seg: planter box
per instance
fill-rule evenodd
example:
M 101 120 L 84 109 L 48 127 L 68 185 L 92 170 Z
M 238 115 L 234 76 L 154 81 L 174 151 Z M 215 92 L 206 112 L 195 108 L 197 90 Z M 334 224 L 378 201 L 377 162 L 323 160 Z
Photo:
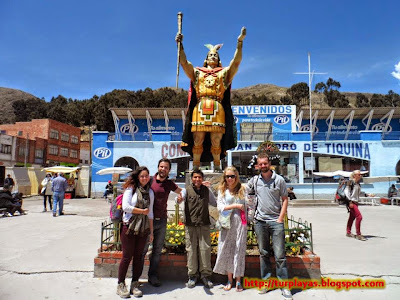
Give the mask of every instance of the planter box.
M 300 255 L 292 257 L 287 257 L 287 265 L 290 278 L 295 277 L 306 279 L 320 279 L 321 275 L 320 266 L 320 257 L 310 252 Z M 181 281 L 185 282 L 187 279 L 186 254 L 176 254 L 166 253 L 162 255 L 159 267 L 159 275 L 162 280 Z M 122 251 L 100 251 L 94 261 L 94 277 L 117 277 L 119 264 L 122 257 Z M 260 278 L 259 255 L 246 255 L 246 261 L 245 276 L 256 278 Z M 213 273 L 212 280 L 217 283 L 226 283 L 226 276 Z M 141 278 L 147 278 L 147 273 L 149 262 L 146 256 L 143 273 Z M 213 253 L 211 259 L 213 268 L 217 257 Z M 274 273 L 276 268 L 274 258 L 270 257 Z M 131 265 L 127 273 L 127 277 L 131 277 Z

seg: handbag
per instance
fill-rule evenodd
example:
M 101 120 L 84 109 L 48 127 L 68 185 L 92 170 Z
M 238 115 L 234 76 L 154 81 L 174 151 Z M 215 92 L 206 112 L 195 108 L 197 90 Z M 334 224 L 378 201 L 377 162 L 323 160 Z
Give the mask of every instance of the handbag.
M 45 191 L 46 191 L 46 187 L 42 187 L 40 194 L 44 195 Z

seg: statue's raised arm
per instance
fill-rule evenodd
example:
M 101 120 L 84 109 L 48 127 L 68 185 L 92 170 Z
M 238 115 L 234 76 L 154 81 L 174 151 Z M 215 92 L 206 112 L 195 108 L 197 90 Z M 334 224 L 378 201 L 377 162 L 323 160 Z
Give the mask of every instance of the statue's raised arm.
M 179 59 L 183 69 L 185 73 L 189 78 L 193 82 L 195 78 L 194 69 L 193 65 L 187 60 L 186 55 L 184 50 L 182 40 L 183 42 L 183 35 L 179 33 L 176 34 L 175 40 L 177 43 L 178 47 L 180 47 L 179 52 Z
M 229 70 L 227 72 L 227 78 L 228 84 L 232 84 L 231 83 L 234 77 L 237 72 L 242 59 L 242 51 L 243 41 L 246 36 L 247 32 L 245 27 L 242 27 L 240 35 L 238 37 L 237 44 L 237 48 L 235 52 L 234 56 L 230 63 L 229 68 L 228 66 Z

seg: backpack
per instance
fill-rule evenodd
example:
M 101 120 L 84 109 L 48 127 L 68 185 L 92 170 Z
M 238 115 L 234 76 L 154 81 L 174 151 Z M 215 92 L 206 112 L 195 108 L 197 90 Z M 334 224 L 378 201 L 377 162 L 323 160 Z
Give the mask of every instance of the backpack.
M 335 194 L 335 198 L 339 203 L 340 204 L 344 204 L 348 207 L 350 203 L 350 200 L 347 198 L 345 194 L 345 190 L 350 181 L 350 194 L 352 193 L 354 186 L 354 182 L 347 179 L 343 179 L 339 181 L 339 184 L 337 190 Z
M 115 221 L 122 222 L 122 214 L 123 216 L 122 204 L 123 194 L 121 194 L 118 196 L 112 201 L 110 209 L 110 217 L 112 221 Z

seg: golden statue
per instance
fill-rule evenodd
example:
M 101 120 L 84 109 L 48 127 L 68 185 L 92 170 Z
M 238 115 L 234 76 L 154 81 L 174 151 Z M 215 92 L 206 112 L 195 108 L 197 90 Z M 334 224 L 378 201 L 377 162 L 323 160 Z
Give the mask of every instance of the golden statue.
M 233 58 L 228 67 L 222 67 L 218 51 L 222 46 L 222 44 L 213 46 L 209 44 L 205 45 L 209 51 L 202 67 L 194 67 L 187 59 L 182 44 L 183 36 L 179 31 L 175 38 L 179 48 L 179 60 L 185 73 L 191 81 L 191 85 L 189 91 L 188 108 L 186 118 L 186 122 L 182 138 L 182 150 L 190 154 L 193 158 L 193 165 L 194 169 L 199 169 L 201 162 L 214 162 L 214 171 L 221 171 L 221 165 L 220 160 L 226 156 L 226 150 L 236 147 L 237 141 L 236 127 L 230 103 L 230 89 L 233 78 L 237 72 L 242 58 L 242 49 L 243 41 L 246 35 L 246 28 L 243 27 L 238 38 L 237 47 Z

